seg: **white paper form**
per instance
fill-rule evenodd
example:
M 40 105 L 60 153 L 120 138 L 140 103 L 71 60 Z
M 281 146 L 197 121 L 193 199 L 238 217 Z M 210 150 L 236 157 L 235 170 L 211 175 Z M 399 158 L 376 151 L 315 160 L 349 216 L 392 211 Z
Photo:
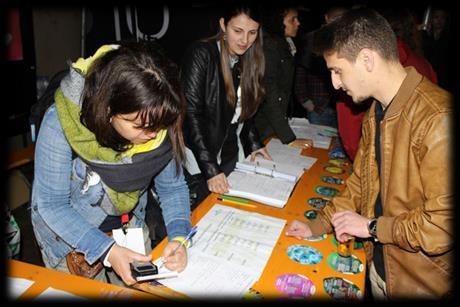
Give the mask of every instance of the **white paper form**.
M 60 290 L 52 287 L 48 287 L 48 288 L 37 296 L 34 300 L 40 301 L 41 300 L 52 300 L 56 299 L 61 300 L 87 300 L 89 299 L 76 295 L 75 295 L 66 291 Z
M 257 281 L 253 272 L 249 271 L 243 266 L 235 264 L 230 265 L 223 259 L 216 257 L 210 256 L 200 253 L 195 253 L 190 249 L 188 255 L 188 263 L 186 269 L 180 273 L 178 277 L 167 279 L 159 279 L 157 281 L 176 291 L 184 294 L 192 298 L 209 298 L 228 297 L 237 298 L 242 297 L 247 290 Z
M 276 218 L 221 205 L 215 204 L 207 214 L 198 222 L 198 229 L 193 241 L 193 245 L 188 251 L 188 264 L 185 270 L 176 278 L 165 280 L 158 280 L 163 284 L 174 290 L 185 294 L 191 297 L 242 297 L 252 284 L 258 280 L 286 223 L 286 220 Z
M 331 141 L 331 137 L 338 136 L 337 129 L 332 127 L 322 125 L 310 124 L 307 119 L 299 118 L 293 118 L 289 120 L 289 124 L 295 135 L 299 138 L 313 139 L 313 147 L 319 148 L 328 149 L 330 145 Z
M 267 149 L 274 162 L 282 164 L 283 163 L 302 169 L 302 174 L 304 169 L 309 169 L 317 160 L 317 158 L 301 155 L 301 149 L 290 147 L 285 144 L 282 144 L 280 140 L 272 138 L 267 145 Z
M 11 277 L 7 277 L 7 281 L 8 297 L 11 299 L 16 299 L 24 293 L 24 292 L 35 282 L 27 279 Z

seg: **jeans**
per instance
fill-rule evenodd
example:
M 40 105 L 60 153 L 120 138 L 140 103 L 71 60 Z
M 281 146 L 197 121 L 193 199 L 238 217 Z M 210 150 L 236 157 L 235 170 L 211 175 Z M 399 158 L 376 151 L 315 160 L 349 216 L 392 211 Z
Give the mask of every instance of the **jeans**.
M 121 286 L 126 286 L 119 276 L 115 272 L 112 268 L 108 268 L 104 267 L 104 268 L 94 279 L 98 281 L 115 284 Z M 46 254 L 43 254 L 43 261 L 46 267 L 53 269 L 60 272 L 70 273 L 66 262 L 66 258 L 64 258 L 60 261 L 56 267 L 53 267 L 49 260 L 46 256 Z M 146 253 L 147 255 L 151 253 L 152 249 L 149 237 L 149 232 L 148 227 L 144 223 L 143 230 L 143 236 Z M 133 216 L 133 217 L 128 224 L 128 227 L 135 227 L 137 217 Z

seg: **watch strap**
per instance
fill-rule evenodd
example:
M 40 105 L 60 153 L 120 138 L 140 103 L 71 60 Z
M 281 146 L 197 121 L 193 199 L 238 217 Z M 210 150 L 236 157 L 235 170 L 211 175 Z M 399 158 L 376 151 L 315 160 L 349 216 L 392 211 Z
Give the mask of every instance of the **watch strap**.
M 368 223 L 368 230 L 370 235 L 375 239 L 377 238 L 377 218 L 372 218 Z

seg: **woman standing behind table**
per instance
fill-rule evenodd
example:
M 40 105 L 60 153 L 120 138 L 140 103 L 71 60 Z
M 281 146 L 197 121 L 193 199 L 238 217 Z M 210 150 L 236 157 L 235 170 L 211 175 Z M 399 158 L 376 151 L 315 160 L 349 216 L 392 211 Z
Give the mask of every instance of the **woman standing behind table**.
M 200 171 L 200 182 L 206 192 L 227 193 L 229 186 L 227 177 L 235 167 L 237 161 L 242 161 L 249 153 L 254 158 L 256 154 L 260 154 L 267 159 L 271 159 L 261 142 L 252 118 L 264 96 L 262 81 L 265 68 L 262 41 L 260 18 L 258 10 L 254 6 L 238 3 L 228 8 L 219 20 L 220 31 L 217 35 L 192 44 L 187 50 L 182 65 L 182 81 L 187 104 L 184 134 L 187 147 L 192 151 Z

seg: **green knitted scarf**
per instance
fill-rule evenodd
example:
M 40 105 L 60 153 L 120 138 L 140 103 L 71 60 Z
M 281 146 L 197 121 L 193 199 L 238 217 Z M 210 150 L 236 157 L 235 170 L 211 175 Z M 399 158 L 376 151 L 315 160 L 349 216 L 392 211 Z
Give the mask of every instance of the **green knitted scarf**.
M 97 141 L 95 135 L 80 122 L 80 107 L 69 99 L 65 97 L 61 89 L 58 89 L 55 95 L 56 107 L 59 119 L 64 131 L 67 140 L 72 148 L 78 156 L 85 160 L 94 162 L 101 161 L 108 164 L 113 163 L 115 168 L 117 163 L 121 163 L 122 155 L 118 152 L 110 148 L 101 146 Z M 138 202 L 141 191 L 125 192 L 116 192 L 104 184 L 104 187 L 112 203 L 121 214 L 129 212 L 135 207 Z

